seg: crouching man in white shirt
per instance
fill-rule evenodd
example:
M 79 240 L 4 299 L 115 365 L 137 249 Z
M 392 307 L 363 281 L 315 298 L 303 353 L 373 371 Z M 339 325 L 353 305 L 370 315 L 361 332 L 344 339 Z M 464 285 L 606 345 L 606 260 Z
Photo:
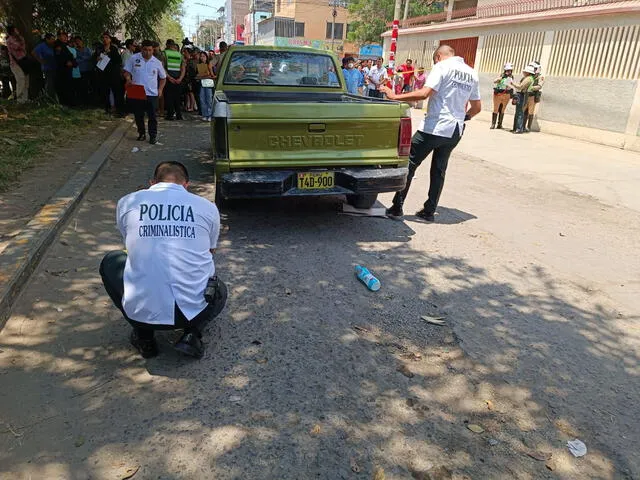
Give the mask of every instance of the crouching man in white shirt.
M 396 94 L 384 85 L 379 88 L 391 100 L 420 101 L 428 98 L 428 108 L 424 120 L 412 139 L 409 160 L 409 170 L 405 189 L 395 194 L 392 207 L 387 210 L 387 217 L 398 219 L 403 217 L 403 205 L 416 170 L 429 154 L 433 152 L 430 173 L 430 185 L 427 200 L 421 210 L 416 213 L 417 218 L 432 223 L 444 184 L 445 175 L 451 153 L 459 142 L 464 130 L 464 122 L 470 119 L 481 111 L 478 76 L 476 72 L 464 62 L 463 58 L 455 56 L 455 51 L 450 46 L 442 45 L 436 51 L 433 57 L 434 65 L 423 88 L 404 94 Z M 467 111 L 467 104 L 471 105 Z
M 154 330 L 184 329 L 184 334 L 173 347 L 182 353 L 199 359 L 204 355 L 202 332 L 207 323 L 219 314 L 225 306 L 228 288 L 215 275 L 215 267 L 212 255 L 216 249 L 220 228 L 220 215 L 214 203 L 187 191 L 189 179 L 186 167 L 178 162 L 162 162 L 156 167 L 150 188 L 132 193 L 119 200 L 117 207 L 117 224 L 126 245 L 126 251 L 109 252 L 104 258 L 99 269 L 106 291 L 132 327 L 131 342 L 145 359 L 158 355 L 158 348 L 154 338 Z

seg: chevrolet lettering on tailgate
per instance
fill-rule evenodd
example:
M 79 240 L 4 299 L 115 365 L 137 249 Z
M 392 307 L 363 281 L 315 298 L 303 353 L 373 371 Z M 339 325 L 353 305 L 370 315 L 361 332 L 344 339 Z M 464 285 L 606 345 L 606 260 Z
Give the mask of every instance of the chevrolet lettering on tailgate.
M 219 208 L 227 199 L 309 195 L 345 195 L 348 202 L 358 208 L 371 208 L 379 193 L 401 191 L 406 183 L 409 147 L 412 130 L 409 104 L 348 94 L 338 59 L 329 52 L 301 47 L 234 46 L 227 52 L 220 66 L 216 82 L 212 139 L 216 183 L 215 196 Z
M 279 149 L 284 148 L 315 148 L 343 146 L 359 146 L 363 145 L 364 139 L 364 135 L 282 135 L 278 136 L 268 136 L 268 142 L 270 147 Z

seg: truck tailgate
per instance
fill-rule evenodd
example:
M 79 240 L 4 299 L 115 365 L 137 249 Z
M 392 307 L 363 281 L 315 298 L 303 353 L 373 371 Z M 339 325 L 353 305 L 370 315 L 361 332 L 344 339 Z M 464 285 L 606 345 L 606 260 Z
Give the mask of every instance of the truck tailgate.
M 262 103 L 229 104 L 230 113 L 227 119 L 229 150 L 229 166 L 232 170 L 246 168 L 273 168 L 304 167 L 311 164 L 315 167 L 328 167 L 378 165 L 396 166 L 401 160 L 398 155 L 399 118 L 405 113 L 402 105 L 398 104 L 316 103 L 288 103 L 266 102 Z

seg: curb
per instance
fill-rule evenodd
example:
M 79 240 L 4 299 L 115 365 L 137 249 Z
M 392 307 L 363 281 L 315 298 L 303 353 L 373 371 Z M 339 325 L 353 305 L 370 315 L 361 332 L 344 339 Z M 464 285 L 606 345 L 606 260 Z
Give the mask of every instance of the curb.
M 34 217 L 9 244 L 0 256 L 0 329 L 2 329 L 10 315 L 12 305 L 45 253 L 66 221 L 71 215 L 113 151 L 131 126 L 131 121 L 127 120 L 122 122 L 80 168 L 49 200 Z

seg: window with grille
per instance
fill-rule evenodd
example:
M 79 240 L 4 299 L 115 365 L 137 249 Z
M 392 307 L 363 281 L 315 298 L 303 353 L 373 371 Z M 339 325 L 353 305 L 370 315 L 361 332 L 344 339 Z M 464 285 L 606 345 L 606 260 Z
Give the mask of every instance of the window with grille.
M 303 22 L 295 22 L 295 37 L 304 37 L 305 33 L 305 23 Z

